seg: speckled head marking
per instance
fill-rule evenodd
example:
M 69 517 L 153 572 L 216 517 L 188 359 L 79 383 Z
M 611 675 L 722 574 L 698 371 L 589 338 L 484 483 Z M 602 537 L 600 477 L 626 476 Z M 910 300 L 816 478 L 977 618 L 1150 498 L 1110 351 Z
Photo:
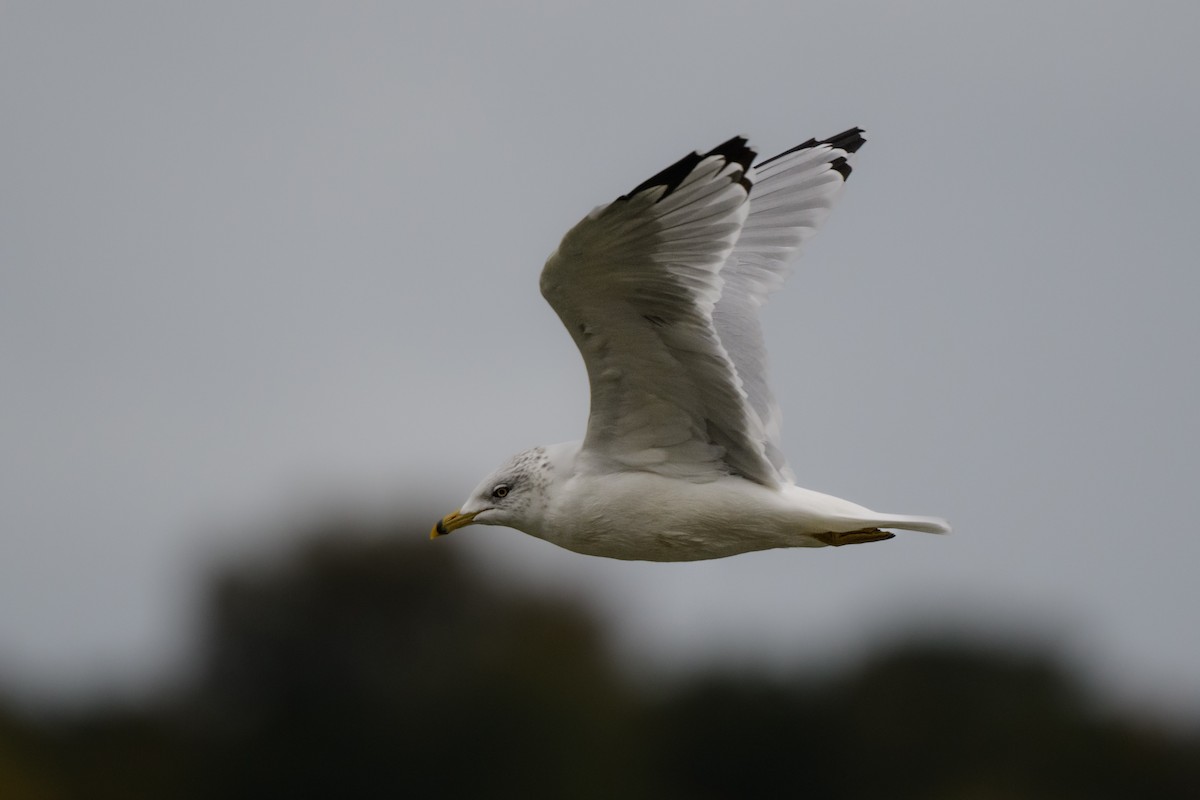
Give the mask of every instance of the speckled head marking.
M 471 524 L 501 525 L 525 530 L 544 511 L 550 483 L 553 476 L 553 466 L 545 447 L 535 447 L 516 454 L 479 484 L 460 510 L 444 517 L 431 532 L 431 539 L 447 534 L 458 528 Z

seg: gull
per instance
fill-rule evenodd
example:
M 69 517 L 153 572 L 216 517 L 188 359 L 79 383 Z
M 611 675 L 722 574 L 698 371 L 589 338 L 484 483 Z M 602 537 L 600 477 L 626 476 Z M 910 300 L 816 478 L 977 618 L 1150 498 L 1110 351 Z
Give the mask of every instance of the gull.
M 851 157 L 865 142 L 863 130 L 854 128 L 819 142 L 815 138 L 752 166 L 756 153 L 738 136 L 703 154 L 693 152 L 608 204 L 594 209 L 567 233 L 542 270 L 539 288 L 574 340 L 584 360 L 590 385 L 590 413 L 584 440 L 525 449 L 485 478 L 459 510 L 443 517 L 430 532 L 433 539 L 472 524 L 507 526 L 581 554 L 630 560 L 694 561 L 774 548 L 836 546 L 892 539 L 891 529 L 948 534 L 949 526 L 939 518 L 875 512 L 853 502 L 797 486 L 781 449 L 781 411 L 766 381 L 766 352 L 757 311 L 787 277 L 789 262 L 826 216 L 851 172 Z

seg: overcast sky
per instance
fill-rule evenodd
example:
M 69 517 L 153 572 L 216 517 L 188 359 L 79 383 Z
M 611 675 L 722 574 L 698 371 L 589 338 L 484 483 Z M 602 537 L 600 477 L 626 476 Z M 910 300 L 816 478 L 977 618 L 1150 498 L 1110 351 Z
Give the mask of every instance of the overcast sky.
M 428 545 L 456 549 L 493 574 L 570 590 L 597 602 L 630 653 L 667 666 L 726 661 L 787 665 L 852 653 L 880 637 L 948 619 L 964 630 L 1051 640 L 1120 697 L 1200 710 L 1200 534 L 1192 517 L 1197 479 L 1199 138 L 1200 7 L 1193 3 L 301 3 L 5 3 L 0 10 L 0 678 L 8 685 L 57 694 L 160 675 L 192 635 L 199 576 L 217 554 L 263 544 L 244 538 L 331 505 L 408 510 L 432 524 L 511 451 L 581 436 L 588 402 L 583 363 L 536 287 L 542 261 L 577 218 L 681 156 L 743 132 L 764 155 L 859 124 L 869 133 L 846 194 L 765 316 L 774 385 L 785 411 L 785 444 L 800 483 L 889 512 L 944 515 L 956 526 L 953 538 L 908 534 L 871 547 L 761 553 L 691 565 L 628 564 L 581 557 L 505 529 L 476 528 Z

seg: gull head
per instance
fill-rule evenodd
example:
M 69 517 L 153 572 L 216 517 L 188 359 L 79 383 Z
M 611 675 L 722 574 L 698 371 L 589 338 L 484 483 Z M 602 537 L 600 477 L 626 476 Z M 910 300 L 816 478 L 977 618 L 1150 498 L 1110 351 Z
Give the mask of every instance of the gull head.
M 555 448 L 535 447 L 515 455 L 485 478 L 474 490 L 460 509 L 445 516 L 431 529 L 430 538 L 438 538 L 466 525 L 477 524 L 505 526 L 532 533 L 536 530 L 546 508 L 547 490 L 555 472 L 551 451 Z

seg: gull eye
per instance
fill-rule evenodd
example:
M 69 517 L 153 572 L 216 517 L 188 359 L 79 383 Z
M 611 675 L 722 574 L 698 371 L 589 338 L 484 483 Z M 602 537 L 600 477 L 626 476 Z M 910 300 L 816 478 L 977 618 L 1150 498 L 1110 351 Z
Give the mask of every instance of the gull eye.
M 501 499 L 505 497 L 509 494 L 510 488 L 507 484 L 500 484 L 495 487 L 492 492 L 492 496 L 495 498 Z

